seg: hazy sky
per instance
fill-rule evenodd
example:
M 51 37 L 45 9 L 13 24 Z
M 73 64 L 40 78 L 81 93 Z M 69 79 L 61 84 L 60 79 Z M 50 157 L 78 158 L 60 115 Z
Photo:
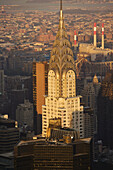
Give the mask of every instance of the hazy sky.
M 0 5 L 21 5 L 21 8 L 25 10 L 31 10 L 29 9 L 33 10 L 37 10 L 35 9 L 40 10 L 54 11 L 58 11 L 59 9 L 60 0 L 0 0 Z M 73 6 L 71 3 L 68 2 L 73 0 L 64 0 L 63 7 L 63 9 L 65 9 L 69 8 Z M 30 2 L 30 3 L 26 1 L 36 1 L 34 2 Z
M 0 4 L 4 4 L 8 5 L 13 4 L 23 4 L 27 2 L 28 1 L 34 1 L 38 3 L 41 2 L 39 3 L 45 2 L 45 3 L 49 2 L 53 2 L 53 0 L 5 0 L 0 0 Z M 54 0 L 55 1 L 60 1 L 58 0 Z
M 33 1 L 31 0 L 0 0 L 0 5 L 20 5 L 20 7 L 14 9 L 17 11 L 18 9 L 21 10 L 19 9 L 26 10 L 36 10 L 51 11 L 55 11 L 55 12 L 59 11 L 59 8 L 60 0 L 32 0 L 37 2 L 32 3 L 34 2 L 32 2 L 30 3 L 26 1 Z M 108 4 L 110 3 L 106 4 L 105 3 L 103 4 L 86 4 L 80 3 L 78 4 L 74 3 L 70 3 L 71 1 L 75 2 L 75 0 L 63 0 L 63 10 L 66 10 L 70 8 L 72 9 L 76 9 L 91 10 L 99 10 L 103 9 L 103 10 L 107 8 L 107 9 L 111 9 L 112 8 L 113 10 L 113 4 Z
M 15 4 L 23 4 L 28 2 L 26 1 L 33 1 L 37 3 L 52 3 L 50 2 L 55 3 L 57 2 L 58 3 L 61 1 L 59 0 L 0 0 L 0 4 L 8 5 Z M 66 1 L 69 3 L 71 3 L 68 1 L 73 1 L 74 3 L 74 0 L 67 0 L 63 0 L 64 4 Z

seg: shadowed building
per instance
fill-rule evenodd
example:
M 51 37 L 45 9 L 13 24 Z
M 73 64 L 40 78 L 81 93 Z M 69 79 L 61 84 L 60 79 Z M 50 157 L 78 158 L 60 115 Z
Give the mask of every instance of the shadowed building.
M 14 146 L 19 142 L 19 129 L 17 128 L 15 128 L 15 121 L 13 120 L 8 119 L 0 118 L 0 153 L 3 153 L 10 152 L 14 150 Z
M 19 104 L 17 107 L 16 112 L 16 119 L 18 122 L 20 126 L 20 127 L 24 125 L 25 124 L 32 128 L 33 128 L 33 104 L 28 101 L 30 100 L 24 100 L 24 103 L 23 104 Z
M 88 82 L 88 81 L 86 78 L 83 89 L 81 90 L 81 94 L 83 98 L 82 99 L 83 104 L 84 103 L 86 107 L 88 106 L 92 108 L 96 114 L 97 106 L 97 101 L 96 101 L 98 94 L 100 86 L 100 82 L 99 82 L 97 77 L 96 74 L 91 82 Z
M 104 145 L 105 145 L 113 149 L 113 71 L 109 72 L 108 72 L 105 77 L 102 83 L 99 93 L 97 103 L 97 114 L 98 130 L 98 136 L 99 140 L 102 140 L 103 144 Z
M 36 169 L 43 170 L 86 170 L 91 169 L 92 157 L 92 142 L 91 138 L 79 139 L 72 142 L 71 139 L 68 135 L 63 143 L 59 142 L 55 142 L 44 140 L 46 139 L 33 140 L 29 141 L 21 142 L 15 147 L 15 162 L 15 170 L 22 170 L 29 169 L 34 170 Z
M 94 127 L 95 123 L 95 117 L 93 109 L 92 109 L 89 107 L 84 107 L 84 134 L 85 138 L 92 137 L 94 136 L 94 129 L 95 125 Z
M 0 70 L 0 95 L 3 95 L 4 93 L 4 70 Z
M 97 112 L 97 98 L 100 87 L 100 82 L 98 80 L 97 76 L 95 75 L 92 81 L 91 79 L 89 83 L 87 79 L 85 79 L 85 81 L 84 86 L 82 90 L 81 89 L 82 101 L 83 102 L 86 108 L 88 108 L 88 111 L 87 109 L 83 110 L 85 111 L 84 116 L 84 122 L 85 124 L 84 125 L 85 129 L 86 133 L 85 131 L 85 136 L 83 137 L 89 137 L 93 136 L 94 132 L 97 132 L 97 114 L 96 116 Z M 87 126 L 88 124 L 89 126 L 89 127 Z
M 32 87 L 31 82 L 32 84 L 31 77 L 29 76 L 21 76 L 18 75 L 14 76 L 6 76 L 4 77 L 5 85 L 5 90 L 8 97 L 10 103 L 9 104 L 8 110 L 9 116 L 10 118 L 15 120 L 16 118 L 16 110 L 18 105 L 22 103 L 24 103 L 25 98 L 26 99 L 29 99 L 30 102 L 32 102 Z

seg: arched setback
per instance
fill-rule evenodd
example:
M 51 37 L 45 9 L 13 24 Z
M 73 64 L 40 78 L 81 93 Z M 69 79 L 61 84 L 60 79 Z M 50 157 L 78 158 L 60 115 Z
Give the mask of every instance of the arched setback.
M 48 96 L 51 97 L 59 97 L 60 90 L 59 89 L 59 76 L 58 72 L 54 72 L 53 70 L 50 70 L 48 74 Z
M 52 70 L 50 70 L 48 74 L 48 96 L 54 97 L 55 95 L 55 72 Z
M 75 72 L 73 70 L 69 70 L 66 75 L 66 87 L 67 97 L 75 97 L 76 95 L 76 88 L 75 83 L 76 85 L 75 80 L 76 82 L 75 77 Z
M 66 72 L 64 70 L 62 77 L 62 95 L 63 97 L 67 97 L 67 93 L 66 80 Z
M 60 77 L 58 72 L 56 72 L 56 82 L 57 80 L 56 85 L 56 97 L 59 97 L 60 95 Z

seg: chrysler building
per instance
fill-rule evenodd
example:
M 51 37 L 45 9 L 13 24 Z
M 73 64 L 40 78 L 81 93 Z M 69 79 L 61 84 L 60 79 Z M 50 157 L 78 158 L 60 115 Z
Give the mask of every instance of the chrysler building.
M 68 37 L 65 29 L 63 16 L 62 7 L 62 0 L 60 0 L 60 15 L 58 33 L 57 31 L 56 39 L 53 45 L 53 50 L 52 48 L 51 55 L 49 64 L 48 81 L 48 96 L 45 96 L 45 105 L 42 106 L 42 135 L 46 137 L 46 131 L 48 127 L 49 123 L 49 119 L 54 118 L 61 118 L 62 123 L 62 127 L 65 127 L 72 128 L 80 132 L 80 137 L 82 138 L 84 137 L 84 133 L 83 112 L 83 106 L 81 106 L 80 102 L 81 96 L 76 96 L 76 83 L 75 66 L 74 62 L 73 53 L 71 49 L 71 45 L 68 39 Z

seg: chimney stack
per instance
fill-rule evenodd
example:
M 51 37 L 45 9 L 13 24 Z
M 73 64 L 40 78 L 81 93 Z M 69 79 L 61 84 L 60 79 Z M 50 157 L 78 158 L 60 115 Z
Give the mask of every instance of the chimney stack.
M 94 23 L 94 47 L 98 46 L 96 44 L 96 23 Z
M 75 47 L 77 43 L 76 40 L 76 31 L 74 31 L 74 43 Z
M 104 49 L 104 23 L 102 23 L 102 49 Z
M 1 6 L 2 13 L 4 13 L 4 5 Z

